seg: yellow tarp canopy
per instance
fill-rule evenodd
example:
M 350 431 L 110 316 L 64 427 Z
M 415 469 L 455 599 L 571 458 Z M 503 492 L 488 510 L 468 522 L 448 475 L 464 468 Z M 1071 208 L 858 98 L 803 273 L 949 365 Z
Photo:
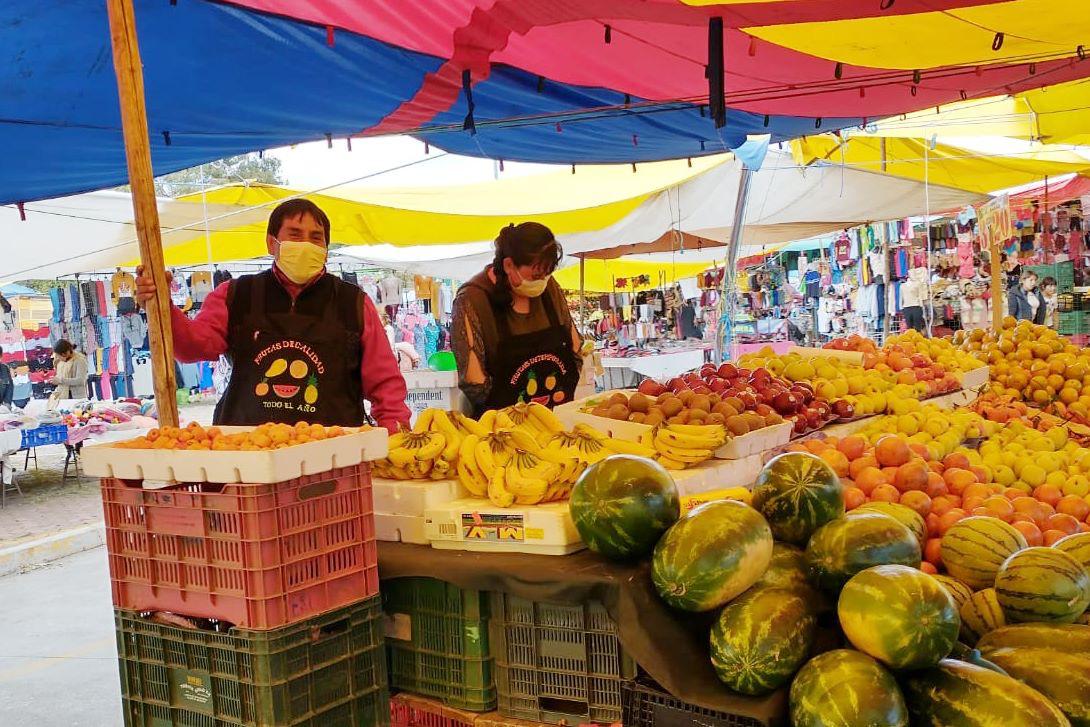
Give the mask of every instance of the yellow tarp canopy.
M 907 115 L 904 119 L 895 117 L 876 122 L 873 127 L 873 136 L 918 138 L 970 136 L 998 136 L 1039 141 L 1051 144 L 1090 145 L 1090 81 L 1084 79 L 1055 85 L 1011 96 L 1001 96 L 965 101 Z
M 787 24 L 744 28 L 745 32 L 761 39 L 821 58 L 867 67 L 893 69 L 924 69 L 942 66 L 966 66 L 1030 60 L 1040 62 L 1050 58 L 1067 57 L 1090 37 L 1090 13 L 1085 0 L 1012 0 L 942 11 L 885 15 L 856 19 Z M 999 29 L 1009 29 L 999 50 L 992 50 L 993 41 Z
M 675 160 L 637 165 L 635 173 L 629 165 L 591 165 L 542 175 L 509 178 L 483 183 L 445 187 L 391 188 L 340 186 L 319 194 L 305 194 L 331 217 L 333 241 L 347 245 L 389 244 L 396 246 L 442 245 L 493 239 L 505 224 L 532 219 L 548 226 L 558 235 L 603 229 L 621 220 L 653 194 L 678 184 L 729 160 L 728 154 L 691 160 Z M 213 259 L 218 262 L 246 259 L 266 254 L 264 222 L 210 233 Z M 267 204 L 270 211 L 277 200 L 300 194 L 300 190 L 264 184 L 238 184 L 207 191 L 207 203 L 233 205 L 244 208 Z M 167 266 L 199 264 L 209 260 L 205 238 L 198 228 L 191 239 L 163 250 Z M 200 193 L 179 198 L 200 205 Z
M 712 266 L 709 262 L 688 263 L 670 263 L 631 261 L 622 259 L 606 260 L 589 259 L 585 261 L 585 291 L 590 292 L 603 293 L 633 291 L 631 284 L 616 290 L 614 281 L 618 278 L 631 278 L 645 274 L 650 277 L 650 284 L 636 287 L 636 292 L 655 288 L 664 283 L 671 283 L 683 278 L 692 277 Z M 580 266 L 576 264 L 556 271 L 553 276 L 564 290 L 580 291 Z
M 933 148 L 921 139 L 885 138 L 852 136 L 842 140 L 830 134 L 805 138 L 792 142 L 792 152 L 797 163 L 803 164 L 824 161 L 920 181 L 925 180 L 925 156 L 927 181 L 932 184 L 985 193 L 1038 181 L 1045 177 L 1090 171 L 1090 160 L 1067 150 L 1043 150 L 1025 154 L 1008 156 L 990 156 L 953 146 L 938 144 Z

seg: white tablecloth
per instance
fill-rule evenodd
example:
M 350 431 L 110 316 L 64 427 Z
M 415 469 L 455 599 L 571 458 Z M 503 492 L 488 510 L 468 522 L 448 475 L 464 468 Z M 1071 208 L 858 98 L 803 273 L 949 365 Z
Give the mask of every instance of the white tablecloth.
M 611 358 L 603 357 L 601 361 L 603 368 L 627 368 L 646 377 L 659 379 L 672 377 L 698 368 L 705 362 L 705 351 L 701 349 L 692 349 L 677 352 L 627 358 Z
M 22 437 L 21 430 L 9 430 L 0 432 L 0 455 L 7 455 L 19 450 Z

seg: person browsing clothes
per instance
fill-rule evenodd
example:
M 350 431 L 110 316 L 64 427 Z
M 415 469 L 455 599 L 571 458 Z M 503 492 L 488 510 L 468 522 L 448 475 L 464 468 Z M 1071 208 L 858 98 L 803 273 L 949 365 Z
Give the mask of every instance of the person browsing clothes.
M 371 418 L 393 432 L 410 421 L 405 384 L 373 302 L 359 287 L 346 282 L 324 270 L 332 231 L 328 216 L 310 200 L 294 199 L 278 205 L 269 216 L 266 245 L 275 262 L 267 271 L 226 281 L 208 295 L 194 320 L 172 305 L 172 322 L 175 357 L 182 362 L 213 361 L 225 354 L 233 367 L 230 381 L 214 412 L 215 424 L 252 426 L 268 422 L 295 423 L 301 421 L 326 425 L 357 426 L 366 422 L 364 399 L 371 401 Z M 137 281 L 137 299 L 143 304 L 156 293 L 152 277 L 140 269 Z
M 573 399 L 582 366 L 581 339 L 574 325 L 562 291 L 552 276 L 564 253 L 549 228 L 533 221 L 505 227 L 496 239 L 493 262 L 459 288 L 453 305 L 452 348 L 457 362 L 460 386 L 477 414 L 521 402 L 534 401 L 551 407 Z

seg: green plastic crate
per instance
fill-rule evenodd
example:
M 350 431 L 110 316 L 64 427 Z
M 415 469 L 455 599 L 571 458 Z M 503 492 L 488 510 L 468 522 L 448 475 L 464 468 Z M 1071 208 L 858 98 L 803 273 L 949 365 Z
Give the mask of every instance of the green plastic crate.
M 390 687 L 440 700 L 448 706 L 469 711 L 485 712 L 495 709 L 497 698 L 494 674 L 494 660 L 489 644 L 488 621 L 489 604 L 487 592 L 459 588 L 440 580 L 428 578 L 402 578 L 382 581 L 381 590 L 386 621 L 386 639 Z
M 578 724 L 587 722 L 616 723 L 622 719 L 622 683 L 636 676 L 636 664 L 621 648 L 616 626 L 601 603 L 595 602 L 579 605 L 542 603 L 496 592 L 492 594 L 490 633 L 495 654 L 499 714 L 536 722 Z
M 357 726 L 387 725 L 389 712 L 380 596 L 270 631 L 233 630 L 223 633 L 158 624 L 130 611 L 114 610 L 125 723 L 132 727 L 279 727 L 347 725 Z
M 1072 290 L 1074 282 L 1074 269 L 1072 261 L 1052 264 L 1025 266 L 1025 269 L 1038 273 L 1039 280 L 1048 277 L 1054 278 L 1057 282 L 1057 288 L 1059 292 L 1068 292 Z
M 1090 313 L 1084 311 L 1058 312 L 1057 331 L 1062 335 L 1075 335 L 1083 333 L 1090 333 Z

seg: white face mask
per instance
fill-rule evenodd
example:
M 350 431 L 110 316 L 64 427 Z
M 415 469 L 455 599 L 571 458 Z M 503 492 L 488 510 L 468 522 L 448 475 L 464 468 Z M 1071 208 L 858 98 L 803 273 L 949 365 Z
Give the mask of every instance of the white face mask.
M 513 292 L 521 296 L 532 298 L 540 297 L 545 291 L 549 281 L 549 276 L 538 280 L 525 280 L 517 286 L 512 287 Z

